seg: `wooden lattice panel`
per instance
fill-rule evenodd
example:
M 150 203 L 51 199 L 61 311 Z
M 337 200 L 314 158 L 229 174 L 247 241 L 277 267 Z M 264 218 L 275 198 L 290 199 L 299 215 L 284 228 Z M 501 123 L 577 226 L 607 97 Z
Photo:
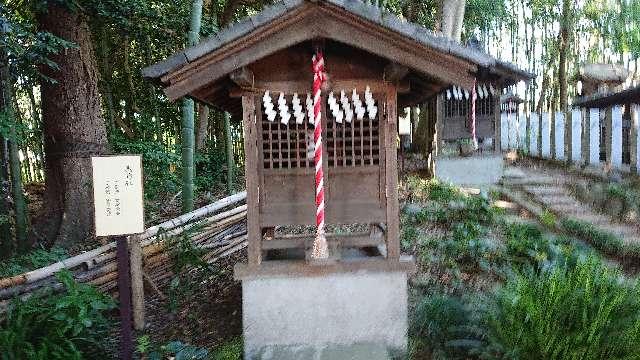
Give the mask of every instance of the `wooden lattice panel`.
M 343 120 L 343 123 L 337 123 L 329 111 L 327 117 L 326 135 L 325 136 L 327 146 L 328 162 L 328 167 L 351 167 L 373 165 L 379 165 L 380 142 L 379 129 L 379 123 L 382 112 L 379 106 L 379 102 L 376 101 L 379 111 L 374 119 L 370 119 L 367 113 L 361 121 L 355 118 L 349 123 Z
M 337 123 L 330 111 L 325 111 L 323 115 L 323 122 L 325 127 L 323 135 L 327 154 L 327 163 L 329 167 L 350 167 L 378 165 L 380 160 L 380 141 L 379 124 L 382 114 L 382 110 L 379 106 L 379 101 L 375 100 L 379 110 L 374 119 L 370 119 L 367 113 L 362 121 L 355 118 L 349 123 L 345 121 Z M 302 124 L 297 124 L 293 118 L 286 124 L 281 123 L 279 117 L 270 122 L 263 110 L 261 122 L 261 141 L 263 165 L 263 169 L 313 168 L 313 125 L 309 123 L 306 115 Z M 291 103 L 291 96 L 286 96 L 287 102 Z

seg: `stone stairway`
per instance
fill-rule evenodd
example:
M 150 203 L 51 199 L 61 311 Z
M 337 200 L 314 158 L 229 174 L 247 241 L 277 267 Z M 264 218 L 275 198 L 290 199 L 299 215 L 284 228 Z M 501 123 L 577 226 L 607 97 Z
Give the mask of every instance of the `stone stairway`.
M 626 244 L 640 244 L 640 228 L 632 225 L 620 222 L 608 216 L 598 213 L 595 209 L 573 197 L 565 184 L 572 180 L 572 176 L 555 171 L 518 167 L 507 173 L 512 175 L 503 178 L 503 185 L 513 190 L 524 192 L 535 202 L 553 213 L 560 218 L 568 218 L 590 223 L 601 230 L 618 236 Z

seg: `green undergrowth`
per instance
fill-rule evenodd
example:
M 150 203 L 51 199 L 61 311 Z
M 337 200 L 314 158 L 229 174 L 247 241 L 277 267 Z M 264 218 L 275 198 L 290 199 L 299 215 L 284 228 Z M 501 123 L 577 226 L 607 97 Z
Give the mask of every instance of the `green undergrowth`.
M 69 256 L 68 252 L 63 248 L 55 246 L 51 249 L 39 248 L 35 249 L 25 254 L 1 261 L 0 262 L 0 277 L 7 277 L 22 274 L 22 273 L 43 267 L 65 259 Z
M 486 345 L 481 352 L 483 358 L 498 359 L 639 359 L 640 354 L 640 287 L 638 283 L 623 279 L 619 271 L 608 267 L 595 257 L 580 260 L 574 265 L 557 266 L 541 273 L 521 274 L 510 279 L 494 296 L 486 322 L 487 331 Z
M 583 239 L 591 244 L 596 249 L 608 255 L 619 257 L 621 256 L 640 257 L 640 245 L 625 244 L 621 238 L 611 233 L 600 229 L 596 226 L 590 223 L 575 219 L 565 219 L 560 222 L 562 227 L 569 235 Z
M 640 359 L 640 350 L 629 344 L 638 343 L 640 331 L 639 284 L 624 278 L 618 270 L 609 268 L 591 248 L 569 237 L 550 235 L 534 224 L 509 222 L 502 212 L 492 207 L 489 195 L 466 195 L 453 186 L 434 181 L 408 180 L 406 191 L 410 204 L 404 207 L 402 217 L 402 249 L 415 255 L 419 270 L 411 280 L 410 356 L 417 359 Z M 548 216 L 547 221 L 557 223 L 555 217 Z
M 76 359 L 105 358 L 106 350 L 104 340 L 113 325 L 109 312 L 115 308 L 115 304 L 111 297 L 99 292 L 92 286 L 75 282 L 70 272 L 65 270 L 56 274 L 57 279 L 62 283 L 64 290 L 59 293 L 48 292 L 33 295 L 25 300 L 17 298 L 12 301 L 4 319 L 0 323 L 0 356 L 3 360 L 24 359 Z
M 166 359 L 187 360 L 241 360 L 243 353 L 243 342 L 241 337 L 235 338 L 219 346 L 211 351 L 207 349 L 185 343 L 175 340 L 162 345 L 155 344 L 150 340 L 150 336 L 148 334 L 137 337 L 136 341 L 136 352 L 141 358 L 149 360 L 162 360 Z

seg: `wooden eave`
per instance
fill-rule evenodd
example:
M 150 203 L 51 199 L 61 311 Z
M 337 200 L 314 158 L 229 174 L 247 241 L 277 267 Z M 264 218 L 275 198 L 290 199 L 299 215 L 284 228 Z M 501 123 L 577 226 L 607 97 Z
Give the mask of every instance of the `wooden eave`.
M 580 98 L 573 102 L 573 106 L 585 108 L 603 108 L 617 105 L 636 104 L 640 104 L 640 86 L 638 86 L 612 93 L 596 94 Z
M 425 79 L 433 79 L 433 89 L 438 89 L 446 85 L 453 84 L 466 88 L 472 87 L 477 65 L 471 62 L 429 47 L 394 31 L 345 10 L 329 2 L 306 2 L 301 5 L 288 11 L 282 16 L 208 53 L 178 69 L 170 72 L 160 79 L 167 85 L 165 92 L 171 101 L 189 95 L 207 103 L 212 103 L 208 98 L 212 92 L 206 88 L 218 87 L 217 83 L 227 77 L 231 72 L 276 52 L 305 41 L 320 38 L 331 39 L 371 53 L 406 66 Z M 416 94 L 423 98 L 425 94 Z M 208 96 L 202 95 L 208 91 Z

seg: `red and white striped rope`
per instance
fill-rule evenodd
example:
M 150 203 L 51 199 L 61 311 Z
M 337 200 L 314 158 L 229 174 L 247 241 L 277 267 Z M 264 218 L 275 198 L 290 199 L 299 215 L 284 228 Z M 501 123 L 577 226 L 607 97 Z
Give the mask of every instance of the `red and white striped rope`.
M 314 77 L 313 84 L 313 102 L 314 124 L 314 137 L 315 151 L 314 155 L 315 173 L 316 215 L 316 237 L 313 244 L 312 254 L 312 258 L 317 259 L 324 259 L 328 258 L 328 248 L 326 240 L 324 227 L 325 223 L 325 216 L 323 160 L 322 155 L 323 151 L 322 140 L 321 109 L 321 88 L 325 79 L 323 55 L 321 51 L 317 51 L 312 60 Z

